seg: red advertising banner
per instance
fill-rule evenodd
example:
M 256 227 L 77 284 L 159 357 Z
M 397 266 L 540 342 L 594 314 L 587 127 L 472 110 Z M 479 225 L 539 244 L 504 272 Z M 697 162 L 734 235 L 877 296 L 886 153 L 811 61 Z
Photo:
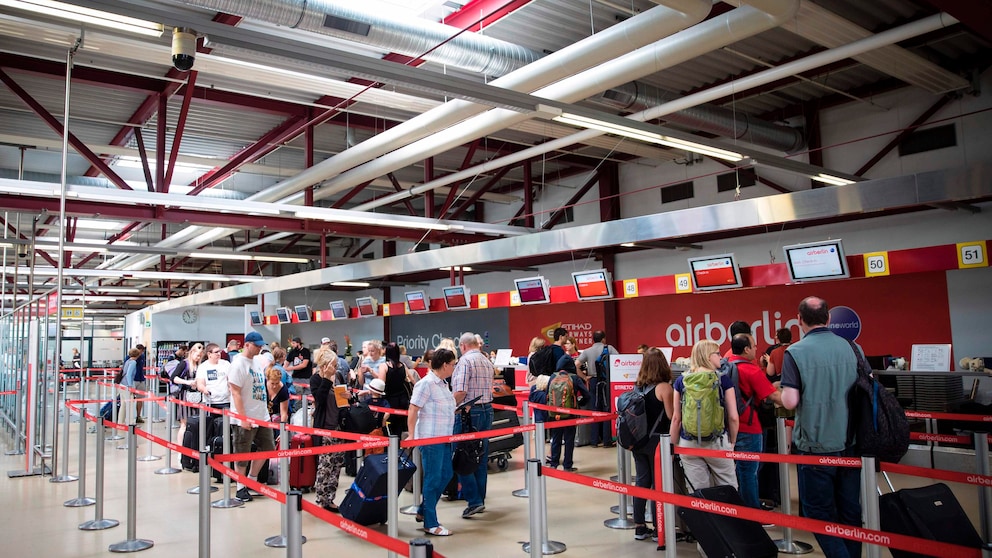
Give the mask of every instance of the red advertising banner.
M 509 308 L 509 339 L 515 355 L 525 356 L 532 338 L 540 335 L 549 343 L 553 342 L 552 334 L 555 328 L 564 327 L 576 340 L 578 348 L 586 348 L 593 344 L 592 338 L 593 332 L 605 328 L 604 304 L 600 302 L 575 303 L 540 305 L 529 305 Z
M 722 351 L 729 348 L 728 327 L 734 320 L 750 321 L 760 352 L 774 342 L 776 329 L 784 327 L 791 329 L 794 341 L 799 339 L 798 304 L 804 297 L 812 295 L 824 298 L 831 307 L 831 327 L 836 333 L 857 341 L 868 355 L 910 355 L 913 343 L 951 343 L 951 330 L 945 271 L 740 289 L 714 292 L 632 298 L 619 301 L 617 306 L 619 335 L 609 337 L 621 353 L 633 353 L 639 344 L 674 347 L 673 358 L 687 356 L 696 340 L 709 338 L 721 344 Z M 536 323 L 529 318 L 519 322 L 514 318 L 511 323 Z M 555 309 L 574 305 L 555 305 Z

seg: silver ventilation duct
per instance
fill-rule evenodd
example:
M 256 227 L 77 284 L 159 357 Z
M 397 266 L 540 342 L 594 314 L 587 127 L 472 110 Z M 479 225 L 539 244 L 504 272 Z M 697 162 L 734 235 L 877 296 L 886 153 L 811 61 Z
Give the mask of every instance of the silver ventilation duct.
M 353 3 L 327 0 L 181 0 L 185 3 L 295 29 L 299 29 L 375 47 L 410 56 L 418 56 L 429 51 L 423 58 L 438 63 L 497 77 L 513 71 L 544 56 L 527 48 L 419 18 L 400 18 L 367 13 Z M 756 145 L 789 153 L 798 151 L 805 147 L 805 138 L 800 130 L 749 118 L 720 107 L 702 105 L 666 117 L 672 122 L 721 136 L 750 142 Z M 590 101 L 633 112 L 662 104 L 678 96 L 638 82 L 633 82 L 593 97 Z M 671 2 L 656 1 L 663 5 Z

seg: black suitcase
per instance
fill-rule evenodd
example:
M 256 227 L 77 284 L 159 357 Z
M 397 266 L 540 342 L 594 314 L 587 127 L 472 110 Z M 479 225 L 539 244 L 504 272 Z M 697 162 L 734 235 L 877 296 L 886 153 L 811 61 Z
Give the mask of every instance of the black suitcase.
M 511 451 L 523 445 L 524 440 L 521 433 L 516 433 L 492 437 L 489 441 L 489 459 L 492 463 L 494 460 L 501 471 L 506 470 L 508 465 L 507 461 Z M 519 419 L 515 411 L 499 410 L 495 410 L 492 429 L 501 429 L 514 427 L 520 425 Z
M 879 496 L 880 527 L 884 531 L 976 548 L 980 548 L 983 542 L 967 515 L 948 486 L 942 483 L 918 488 L 908 488 Z M 894 558 L 922 557 L 923 555 L 896 549 L 890 549 Z
M 388 499 L 387 453 L 366 456 L 351 487 L 346 493 L 340 507 L 342 517 L 363 525 L 387 522 L 387 497 Z M 400 490 L 412 477 L 417 467 L 405 456 L 401 454 L 399 461 L 398 478 L 398 486 Z
M 693 535 L 708 558 L 749 558 L 776 557 L 778 553 L 777 547 L 759 523 L 738 518 L 720 515 L 690 508 L 678 508 L 678 513 L 689 527 Z M 746 506 L 736 489 L 731 486 L 724 485 L 696 490 L 691 496 L 738 506 Z
M 201 449 L 199 446 L 199 419 L 196 417 L 188 417 L 182 441 L 182 447 L 194 450 L 198 455 Z M 182 468 L 195 473 L 199 471 L 199 459 L 186 456 L 187 455 L 181 454 L 180 461 Z

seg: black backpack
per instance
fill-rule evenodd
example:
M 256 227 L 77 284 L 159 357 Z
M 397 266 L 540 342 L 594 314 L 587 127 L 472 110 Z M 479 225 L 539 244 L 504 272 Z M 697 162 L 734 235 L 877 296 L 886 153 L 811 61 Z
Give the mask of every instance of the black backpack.
M 530 373 L 534 376 L 544 375 L 551 376 L 556 372 L 556 367 L 557 363 L 555 358 L 553 349 L 551 345 L 545 345 L 540 348 L 533 354 L 528 362 Z
M 847 431 L 848 444 L 857 456 L 874 456 L 879 461 L 896 463 L 908 452 L 910 428 L 903 409 L 894 396 L 871 375 L 871 368 L 861 351 L 851 342 L 851 346 L 857 358 L 857 379 L 848 393 L 848 407 L 849 413 Z
M 739 377 L 739 371 L 736 364 L 725 358 L 721 360 L 721 366 L 717 371 L 719 376 L 729 375 L 735 390 L 738 414 L 742 422 L 744 421 L 745 409 L 750 408 L 747 419 L 746 424 L 751 425 L 758 411 L 757 406 L 754 402 L 754 394 L 745 400 L 740 386 Z
M 620 395 L 617 402 L 617 435 L 618 443 L 627 450 L 638 450 L 645 446 L 664 416 L 664 411 L 649 429 L 646 411 L 645 393 L 655 389 L 655 385 L 651 385 L 633 389 Z
M 485 439 L 474 439 L 472 440 L 464 440 L 456 443 L 453 449 L 452 460 L 453 472 L 458 475 L 470 475 L 477 471 L 485 454 Z M 468 409 L 466 406 L 464 409 L 458 412 L 459 416 L 455 419 L 461 421 L 461 433 L 473 433 L 479 430 L 472 424 Z
M 609 345 L 604 345 L 603 351 L 599 357 L 595 362 L 596 377 L 600 380 L 607 380 L 609 377 L 608 361 L 609 362 Z
M 364 434 L 370 433 L 376 426 L 376 414 L 369 407 L 368 403 L 362 402 L 356 402 L 346 408 L 339 409 L 339 426 L 343 431 Z

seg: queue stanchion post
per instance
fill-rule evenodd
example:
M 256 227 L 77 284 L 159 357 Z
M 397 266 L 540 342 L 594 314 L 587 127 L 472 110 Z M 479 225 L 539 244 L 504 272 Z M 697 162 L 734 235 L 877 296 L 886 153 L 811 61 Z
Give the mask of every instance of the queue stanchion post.
M 207 423 L 210 418 L 210 414 L 201 409 L 198 415 L 198 432 L 199 446 L 202 447 L 208 446 L 209 442 L 207 439 Z M 209 480 L 206 485 L 200 482 L 195 486 L 186 490 L 187 494 L 197 495 L 207 486 L 206 490 L 211 493 L 218 491 L 217 487 L 210 485 Z M 202 451 L 199 466 L 200 471 L 207 466 L 207 461 L 205 456 Z M 189 419 L 187 419 L 187 429 L 189 426 Z
M 810 553 L 814 550 L 811 544 L 801 541 L 794 540 L 792 527 L 782 526 L 783 538 L 774 540 L 779 552 L 780 553 L 797 555 Z M 790 472 L 790 466 L 783 462 L 778 464 L 779 470 L 779 491 L 781 506 L 781 514 L 792 515 L 792 506 Z M 784 417 L 776 417 L 776 434 L 778 453 L 784 455 L 789 453 L 789 442 L 787 438 L 787 431 Z
M 531 457 L 531 450 L 534 432 L 524 432 L 524 455 L 525 463 L 530 461 Z M 511 494 L 516 497 L 526 498 L 529 497 L 530 486 L 530 476 L 525 474 L 525 488 L 514 490 Z M 529 426 L 532 422 L 529 401 L 524 400 L 522 404 L 523 414 L 523 426 Z
M 223 498 L 215 501 L 210 505 L 215 508 L 232 508 L 245 506 L 243 501 L 231 497 L 231 478 L 224 474 L 222 488 Z M 224 412 L 222 416 L 222 430 L 223 434 L 222 451 L 225 455 L 231 453 L 231 430 L 230 417 L 228 413 Z M 280 467 L 280 476 L 281 488 L 285 493 L 288 486 L 288 459 L 283 458 Z M 281 483 L 283 478 L 287 479 L 285 484 Z
M 867 529 L 880 530 L 879 506 L 878 502 L 879 494 L 876 472 L 876 458 L 872 456 L 863 456 L 862 460 L 861 473 L 862 497 L 862 508 L 863 524 Z M 865 554 L 867 558 L 880 558 L 882 546 L 875 544 L 867 544 L 865 548 Z
M 547 510 L 546 477 L 543 475 L 538 475 L 537 484 L 531 486 L 535 491 L 535 496 L 530 497 L 530 500 L 537 500 L 538 510 L 537 519 L 539 530 L 538 535 L 538 539 L 541 543 L 539 555 L 551 555 L 558 554 L 565 551 L 567 547 L 564 543 L 557 541 L 550 540 L 548 534 Z M 543 448 L 545 438 L 544 423 L 536 423 L 536 438 L 538 447 Z M 524 552 L 533 552 L 532 545 L 530 542 L 524 545 Z
M 399 513 L 398 498 L 400 488 L 399 485 L 399 437 L 394 435 L 390 435 L 387 453 L 387 533 L 390 538 L 398 538 L 398 517 Z M 389 551 L 386 555 L 390 558 L 396 558 L 397 554 L 393 551 Z
M 540 503 L 538 498 L 529 498 L 529 508 L 530 542 L 524 543 L 523 550 L 529 553 L 532 558 L 540 558 L 542 555 L 542 547 L 535 543 L 541 540 L 540 511 Z M 527 484 L 531 486 L 536 486 L 541 472 L 542 463 L 540 459 L 529 459 L 526 463 L 525 471 L 528 480 Z
M 416 469 L 412 481 L 412 488 L 413 504 L 400 509 L 400 513 L 407 515 L 417 515 L 419 512 L 419 503 L 422 497 L 422 465 L 419 446 L 412 449 L 412 459 Z
M 123 403 L 120 399 L 118 394 L 116 388 L 106 387 L 111 397 L 111 414 L 114 423 L 120 424 L 120 413 Z M 116 441 L 124 439 L 124 435 L 119 434 L 118 430 L 114 430 L 113 435 L 106 437 L 106 441 Z
M 269 537 L 264 542 L 265 546 L 276 548 L 284 548 L 288 547 L 288 540 L 290 508 L 290 502 L 288 497 L 282 508 L 281 517 L 281 526 L 280 535 Z M 287 494 L 289 490 L 289 457 L 280 457 L 280 491 Z M 289 437 L 286 422 L 280 422 L 280 450 L 289 450 Z M 305 535 L 301 544 L 306 542 Z
M 160 405 L 160 401 L 155 401 L 153 407 L 153 412 L 149 412 L 152 422 L 158 423 L 165 422 L 166 418 L 162 417 L 162 406 Z M 154 391 L 156 398 L 160 395 L 162 391 L 161 387 L 162 377 L 156 373 L 152 378 L 156 387 Z
M 79 529 L 88 531 L 108 529 L 119 525 L 119 521 L 115 519 L 103 518 L 104 508 L 104 482 L 105 472 L 104 419 L 100 416 L 97 420 L 97 431 L 95 473 L 95 515 L 94 519 L 83 523 L 79 525 Z
M 215 488 L 210 485 L 211 473 L 211 468 L 208 462 L 209 448 L 205 442 L 201 438 L 200 453 L 198 504 L 198 526 L 199 530 L 198 537 L 198 558 L 210 558 L 210 540 L 211 518 L 210 488 Z
M 288 538 L 288 544 L 286 554 L 287 558 L 302 558 L 303 554 L 302 550 L 302 546 L 304 539 L 302 532 L 302 492 L 298 490 L 292 490 L 286 493 L 286 501 L 289 512 L 287 524 Z
M 70 412 L 69 408 L 65 403 L 65 387 L 63 384 L 61 407 L 63 408 L 62 445 L 60 462 L 61 473 L 57 476 L 50 477 L 49 482 L 56 483 L 63 483 L 77 481 L 78 476 L 69 475 L 68 470 L 68 459 L 70 420 Z M 57 385 L 61 380 L 61 374 L 59 374 L 56 381 Z M 60 406 L 56 397 L 56 407 Z M 54 433 L 57 437 L 58 432 Z
M 166 453 L 166 466 L 155 471 L 155 474 L 165 475 L 166 474 L 176 474 L 181 472 L 182 470 L 172 466 L 172 451 L 171 447 L 167 446 Z M 168 425 L 166 434 L 164 438 L 170 441 L 172 434 L 172 429 L 174 421 L 174 406 L 172 403 L 170 395 L 166 394 L 165 399 L 167 409 L 168 421 Z
M 148 454 L 137 459 L 139 461 L 146 462 L 160 460 L 162 456 L 154 455 L 153 451 L 155 444 L 148 442 Z M 143 406 L 146 409 L 154 407 L 156 409 L 158 408 L 157 401 L 157 390 L 156 393 L 156 397 L 149 397 L 150 391 L 145 395 L 149 400 L 147 405 Z M 147 429 L 150 434 L 154 434 L 154 422 L 151 418 L 151 411 L 148 411 L 149 419 L 146 421 L 148 425 Z
M 662 475 L 661 484 L 662 491 L 667 494 L 675 493 L 674 472 L 674 463 L 671 438 L 669 434 L 661 434 L 658 450 L 658 458 L 660 462 Z M 666 558 L 676 558 L 676 533 L 675 529 L 676 519 L 675 505 L 670 502 L 665 502 L 662 506 L 663 512 L 660 523 L 663 529 L 663 539 L 665 543 L 663 547 Z
M 13 432 L 12 434 L 14 447 L 3 454 L 10 456 L 24 455 L 24 448 L 27 444 L 26 437 L 22 437 L 23 427 L 21 416 L 21 392 L 20 388 L 21 384 L 21 380 L 19 376 L 14 379 L 14 393 L 10 397 L 14 400 L 13 410 L 14 414 L 13 425 Z
M 618 517 L 609 519 L 604 521 L 605 526 L 612 529 L 633 529 L 636 525 L 630 518 L 630 513 L 632 506 L 628 494 L 619 494 L 619 503 L 617 509 Z M 618 482 L 625 484 L 630 484 L 628 453 L 620 444 L 617 444 Z
M 96 500 L 93 498 L 85 496 L 86 486 L 85 480 L 86 466 L 86 447 L 87 443 L 85 414 L 83 405 L 80 403 L 78 465 L 77 469 L 79 478 L 78 493 L 76 498 L 64 502 L 64 507 L 83 507 L 95 504 Z
M 618 456 L 618 460 L 621 459 L 625 460 L 625 469 L 627 473 L 626 477 L 619 474 L 620 468 L 618 465 L 618 474 L 615 481 L 630 484 L 632 481 L 631 473 L 632 469 L 632 453 L 626 450 L 620 451 L 622 448 L 617 444 L 618 451 L 622 457 Z M 632 517 L 633 513 L 633 506 L 632 499 L 628 497 L 627 504 L 626 513 L 628 517 Z M 620 513 L 620 504 L 612 505 L 610 509 L 611 513 L 619 515 Z
M 422 538 L 417 538 L 410 540 L 409 555 L 410 558 L 433 558 L 433 545 L 428 539 Z
M 135 425 L 131 424 L 128 427 L 128 431 L 127 482 L 127 539 L 109 546 L 110 552 L 123 553 L 140 551 L 150 548 L 154 545 L 153 541 L 146 539 L 137 539 L 136 533 L 137 483 L 136 459 L 137 445 L 135 441 Z

